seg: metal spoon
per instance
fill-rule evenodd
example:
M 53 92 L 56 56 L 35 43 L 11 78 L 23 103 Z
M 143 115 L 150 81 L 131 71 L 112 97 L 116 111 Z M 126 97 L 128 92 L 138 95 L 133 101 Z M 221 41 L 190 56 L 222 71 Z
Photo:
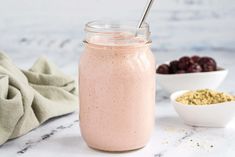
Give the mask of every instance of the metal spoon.
M 149 0 L 149 1 L 146 6 L 143 13 L 141 18 L 138 24 L 137 29 L 137 30 L 142 27 L 142 25 L 145 20 L 147 16 L 154 1 L 155 0 Z

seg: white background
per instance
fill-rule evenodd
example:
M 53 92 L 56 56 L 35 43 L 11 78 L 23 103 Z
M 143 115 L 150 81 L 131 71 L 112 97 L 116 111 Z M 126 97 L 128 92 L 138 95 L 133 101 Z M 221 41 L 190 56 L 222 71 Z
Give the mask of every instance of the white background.
M 66 67 L 67 71 L 74 74 L 77 72 L 75 68 L 79 59 L 79 55 L 82 50 L 82 42 L 84 35 L 84 26 L 86 22 L 94 20 L 105 19 L 119 20 L 123 21 L 130 20 L 139 20 L 147 0 L 0 0 L 0 49 L 6 52 L 20 67 L 27 68 L 41 55 L 45 55 L 55 61 L 61 67 Z M 220 64 L 226 66 L 227 62 L 226 58 L 233 58 L 235 49 L 235 0 L 156 0 L 147 21 L 150 23 L 153 43 L 152 47 L 157 59 L 158 63 L 163 61 L 190 54 L 208 55 L 215 57 Z

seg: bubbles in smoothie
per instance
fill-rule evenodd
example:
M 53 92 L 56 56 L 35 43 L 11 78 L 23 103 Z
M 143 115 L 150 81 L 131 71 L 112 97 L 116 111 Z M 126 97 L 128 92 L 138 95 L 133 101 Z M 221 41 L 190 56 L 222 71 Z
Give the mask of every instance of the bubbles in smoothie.
M 136 36 L 135 34 L 128 32 L 109 32 L 105 33 L 102 33 L 102 36 L 98 35 L 95 35 L 90 38 L 89 37 L 87 42 L 92 43 L 98 45 L 115 46 L 126 46 L 143 44 L 147 43 L 147 40 L 140 36 Z

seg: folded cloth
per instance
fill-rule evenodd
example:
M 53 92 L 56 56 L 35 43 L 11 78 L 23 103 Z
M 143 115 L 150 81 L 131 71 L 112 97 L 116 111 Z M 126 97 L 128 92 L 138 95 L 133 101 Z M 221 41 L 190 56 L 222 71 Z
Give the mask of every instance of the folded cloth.
M 25 134 L 31 130 L 37 127 L 44 122 L 50 118 L 66 114 L 75 111 L 77 107 L 77 90 L 75 80 L 71 77 L 64 74 L 52 63 L 43 57 L 39 58 L 32 67 L 32 68 L 27 71 L 18 69 L 7 56 L 0 52 L 0 145 L 7 141 L 8 139 L 12 139 L 20 136 Z

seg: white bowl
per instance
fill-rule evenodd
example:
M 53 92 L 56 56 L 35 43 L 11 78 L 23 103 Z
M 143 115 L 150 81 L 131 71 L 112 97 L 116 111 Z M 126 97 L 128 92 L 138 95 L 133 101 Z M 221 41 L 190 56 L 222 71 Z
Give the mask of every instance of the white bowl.
M 179 91 L 174 93 L 171 96 L 171 102 L 173 105 L 180 118 L 187 124 L 193 126 L 213 127 L 224 127 L 232 120 L 235 115 L 235 101 L 231 102 L 207 105 L 188 105 L 177 102 L 176 103 L 176 98 L 188 91 Z
M 227 76 L 228 70 L 220 68 L 216 71 L 210 72 L 188 73 L 182 74 L 156 74 L 156 83 L 159 83 L 162 88 L 171 93 L 176 91 L 183 90 L 190 90 L 203 89 L 207 88 L 210 89 L 214 89 L 218 88 L 225 78 Z

